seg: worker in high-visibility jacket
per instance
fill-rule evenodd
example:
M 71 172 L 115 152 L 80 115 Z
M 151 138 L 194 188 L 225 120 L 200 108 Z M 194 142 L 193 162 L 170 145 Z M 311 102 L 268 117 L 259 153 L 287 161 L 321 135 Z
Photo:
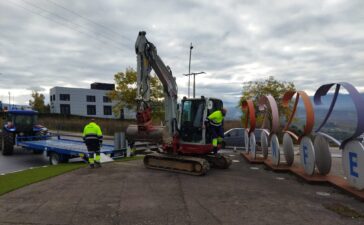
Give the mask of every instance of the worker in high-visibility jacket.
M 101 147 L 103 137 L 102 132 L 99 126 L 95 123 L 94 119 L 91 119 L 91 122 L 84 127 L 83 134 L 83 139 L 87 147 L 88 153 L 89 151 L 88 158 L 88 162 L 91 168 L 94 168 L 96 163 L 96 166 L 101 167 L 100 156 L 100 145 Z
M 209 115 L 207 119 L 208 119 L 210 125 L 210 129 L 212 137 L 213 153 L 216 154 L 217 154 L 218 148 L 218 144 L 219 140 L 221 142 L 224 136 L 223 128 L 223 124 L 224 118 L 226 114 L 227 111 L 224 107 L 223 109 L 214 111 L 214 112 Z

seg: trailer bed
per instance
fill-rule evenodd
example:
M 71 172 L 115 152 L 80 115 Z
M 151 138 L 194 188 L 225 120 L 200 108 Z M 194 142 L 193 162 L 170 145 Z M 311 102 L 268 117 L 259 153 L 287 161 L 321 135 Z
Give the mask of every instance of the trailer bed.
M 46 155 L 50 157 L 50 163 L 54 165 L 54 160 L 61 162 L 67 162 L 69 158 L 82 157 L 87 156 L 88 152 L 86 145 L 81 141 L 77 140 L 65 139 L 58 137 L 49 137 L 39 140 L 34 140 L 33 137 L 29 139 L 30 138 L 17 138 L 17 145 L 22 147 L 25 149 L 41 152 L 46 152 Z M 111 157 L 121 157 L 125 155 L 126 149 L 121 149 L 115 150 L 114 145 L 104 144 L 100 147 L 100 152 Z
M 60 153 L 69 154 L 71 153 L 76 154 L 83 154 L 88 153 L 86 145 L 81 141 L 72 140 L 66 139 L 60 139 L 52 137 L 52 138 L 45 140 L 20 141 L 18 141 L 18 145 L 23 147 L 32 149 L 36 150 L 49 151 L 56 151 Z M 105 154 L 111 154 L 114 150 L 114 146 L 112 145 L 102 145 L 100 151 Z

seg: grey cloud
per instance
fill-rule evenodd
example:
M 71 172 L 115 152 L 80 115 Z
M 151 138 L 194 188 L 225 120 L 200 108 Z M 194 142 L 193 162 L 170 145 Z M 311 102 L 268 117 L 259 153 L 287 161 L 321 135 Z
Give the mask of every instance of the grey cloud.
M 41 92 L 46 91 L 46 89 L 42 87 L 38 86 L 32 86 L 26 89 L 32 91 Z
M 189 44 L 193 42 L 192 61 L 192 72 L 204 71 L 209 74 L 197 78 L 196 95 L 220 97 L 230 105 L 238 101 L 242 82 L 255 79 L 263 79 L 271 75 L 280 80 L 293 81 L 299 89 L 313 92 L 320 84 L 333 81 L 348 81 L 357 86 L 364 87 L 364 43 L 364 31 L 360 28 L 364 27 L 364 2 L 359 0 L 338 2 L 322 1 L 315 2 L 305 1 L 240 1 L 236 0 L 220 1 L 205 0 L 199 1 L 165 1 L 161 0 L 151 1 L 61 1 L 56 4 L 43 0 L 27 1 L 50 12 L 37 9 L 18 0 L 0 2 L 0 71 L 0 91 L 6 92 L 11 89 L 19 89 L 28 90 L 32 87 L 48 88 L 54 86 L 68 85 L 85 88 L 89 87 L 88 81 L 113 82 L 113 75 L 117 72 L 136 65 L 134 44 L 139 30 L 146 30 L 148 39 L 157 46 L 158 52 L 166 64 L 170 66 L 178 82 L 180 95 L 187 94 L 187 80 L 182 74 L 188 73 Z M 56 5 L 61 5 L 83 16 L 83 18 Z M 68 18 L 67 22 L 53 14 Z M 15 4 L 21 5 L 34 13 L 29 12 Z M 94 21 L 105 26 L 100 26 L 86 19 Z M 248 66 L 255 64 L 254 69 Z M 25 95 L 18 100 L 23 101 Z M 48 19 L 34 14 L 40 14 Z

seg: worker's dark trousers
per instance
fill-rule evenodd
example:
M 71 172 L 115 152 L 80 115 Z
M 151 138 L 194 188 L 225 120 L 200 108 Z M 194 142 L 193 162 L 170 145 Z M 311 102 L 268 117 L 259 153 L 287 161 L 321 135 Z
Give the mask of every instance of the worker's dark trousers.
M 91 167 L 92 166 L 93 166 L 95 162 L 99 164 L 100 162 L 100 141 L 97 139 L 86 139 L 85 141 L 88 151 L 88 161 Z M 94 154 L 96 154 L 95 160 L 94 158 Z
M 213 151 L 215 155 L 217 152 L 218 140 L 219 138 L 223 138 L 224 136 L 222 125 L 218 126 L 210 125 L 211 135 L 212 139 Z

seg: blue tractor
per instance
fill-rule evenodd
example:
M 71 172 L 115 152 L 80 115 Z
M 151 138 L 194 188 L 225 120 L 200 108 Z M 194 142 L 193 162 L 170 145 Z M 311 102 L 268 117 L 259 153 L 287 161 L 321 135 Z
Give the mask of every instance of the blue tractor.
M 5 124 L 4 122 L 1 134 L 1 145 L 0 145 L 3 155 L 13 155 L 14 146 L 17 137 L 24 138 L 34 139 L 38 138 L 42 138 L 42 136 L 46 136 L 48 132 L 48 129 L 41 125 L 37 124 L 38 115 L 38 111 L 28 110 L 10 110 L 6 112 Z

